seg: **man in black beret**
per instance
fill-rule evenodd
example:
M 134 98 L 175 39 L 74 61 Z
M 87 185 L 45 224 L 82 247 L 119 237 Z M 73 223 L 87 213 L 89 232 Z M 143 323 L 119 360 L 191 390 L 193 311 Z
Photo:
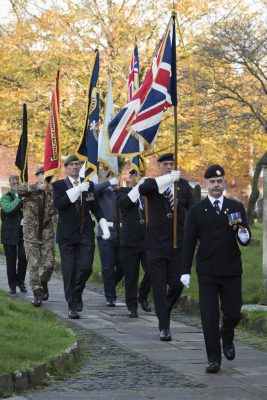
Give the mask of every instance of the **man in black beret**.
M 145 206 L 144 199 L 140 196 L 136 201 L 132 202 L 129 196 L 130 193 L 138 183 L 139 175 L 135 169 L 130 169 L 129 174 L 131 181 L 131 187 L 120 187 L 117 194 L 117 199 L 120 211 L 121 219 L 120 244 L 122 263 L 124 267 L 125 291 L 125 297 L 126 305 L 129 311 L 129 318 L 138 318 L 138 302 L 146 313 L 151 311 L 148 301 L 148 295 L 151 289 L 151 282 L 148 269 L 145 245 Z M 139 297 L 138 294 L 138 286 L 140 262 L 144 271 L 144 275 L 139 288 Z
M 173 307 L 182 293 L 183 285 L 180 281 L 181 271 L 180 273 L 181 264 L 184 222 L 186 209 L 189 209 L 195 202 L 193 190 L 185 179 L 180 178 L 180 171 L 175 170 L 174 153 L 164 153 L 158 159 L 158 164 L 160 175 L 154 179 L 147 179 L 139 185 L 136 186 L 128 195 L 133 202 L 139 194 L 147 197 L 148 211 L 148 218 L 146 230 L 146 243 L 147 257 L 152 286 L 155 309 L 159 321 L 160 341 L 171 341 L 170 324 L 170 315 Z M 173 223 L 174 207 L 177 208 L 177 249 L 173 250 L 173 234 L 174 228 Z M 177 204 L 174 204 L 174 188 L 177 187 Z M 177 181 L 177 186 L 173 184 Z
M 188 288 L 190 283 L 190 272 L 197 242 L 199 242 L 196 258 L 196 271 L 198 276 L 200 309 L 208 362 L 206 373 L 216 373 L 220 370 L 221 360 L 221 339 L 224 356 L 229 360 L 233 360 L 235 356 L 234 337 L 234 329 L 241 318 L 242 295 L 241 290 L 242 262 L 238 243 L 244 247 L 250 243 L 250 233 L 246 218 L 246 214 L 243 206 L 240 202 L 227 198 L 223 194 L 225 187 L 225 170 L 219 165 L 215 164 L 207 168 L 204 175 L 207 184 L 208 196 L 190 209 L 185 232 L 181 281 Z M 220 307 L 222 311 L 222 325 L 219 329 L 220 317 Z

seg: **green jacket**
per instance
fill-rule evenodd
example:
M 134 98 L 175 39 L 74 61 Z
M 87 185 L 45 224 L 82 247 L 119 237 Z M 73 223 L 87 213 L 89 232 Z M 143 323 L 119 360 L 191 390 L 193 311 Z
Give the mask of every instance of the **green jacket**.
M 13 190 L 11 190 L 3 195 L 0 201 L 1 207 L 1 222 L 2 220 L 1 229 L 1 242 L 5 245 L 18 245 L 19 241 L 23 238 L 22 234 L 22 230 L 21 221 L 23 216 L 22 211 L 22 201 Z
M 2 210 L 6 213 L 11 213 L 15 211 L 15 213 L 21 204 L 21 200 L 18 196 L 16 192 L 14 190 L 10 190 L 10 191 L 2 195 L 0 202 Z

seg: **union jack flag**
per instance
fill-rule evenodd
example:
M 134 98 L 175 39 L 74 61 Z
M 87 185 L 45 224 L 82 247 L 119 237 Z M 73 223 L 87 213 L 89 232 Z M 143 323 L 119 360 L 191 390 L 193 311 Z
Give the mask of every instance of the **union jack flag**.
M 175 16 L 173 16 L 168 25 L 155 58 L 141 86 L 135 93 L 132 99 L 115 117 L 110 123 L 108 128 L 110 141 L 110 149 L 112 154 L 140 154 L 139 142 L 143 143 L 145 151 L 155 143 L 156 136 L 163 114 L 167 107 L 177 104 L 176 73 L 176 51 L 175 28 Z
M 138 49 L 137 45 L 135 45 L 133 53 L 131 62 L 129 67 L 128 84 L 128 102 L 131 101 L 135 92 L 139 87 L 140 83 L 139 78 L 139 62 Z

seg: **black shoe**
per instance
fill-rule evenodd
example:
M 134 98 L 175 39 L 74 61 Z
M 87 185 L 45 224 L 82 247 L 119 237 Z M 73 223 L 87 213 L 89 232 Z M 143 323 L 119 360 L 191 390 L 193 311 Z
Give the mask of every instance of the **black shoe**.
M 41 282 L 42 284 L 43 289 L 42 294 L 42 299 L 43 301 L 47 301 L 49 297 L 49 293 L 48 286 L 47 282 Z
M 82 302 L 78 302 L 77 305 L 77 312 L 82 312 L 83 308 L 83 302 L 81 301 Z
M 227 345 L 223 345 L 223 351 L 224 355 L 227 360 L 234 360 L 235 356 L 235 347 L 233 341 L 231 344 Z
M 217 362 L 211 362 L 207 365 L 206 370 L 206 372 L 209 373 L 216 373 L 220 371 L 220 364 Z
M 148 302 L 147 299 L 140 300 L 142 299 L 138 298 L 138 302 L 140 303 L 141 307 L 143 310 L 143 311 L 147 312 L 151 312 L 151 307 L 150 307 Z
M 138 318 L 138 314 L 136 310 L 129 310 L 129 312 L 128 317 L 131 318 Z
M 18 284 L 18 286 L 20 290 L 21 293 L 27 293 L 27 289 L 24 283 L 20 283 L 22 284 Z
M 171 341 L 172 339 L 171 334 L 169 329 L 164 329 L 160 330 L 160 340 L 163 341 Z
M 34 291 L 34 300 L 32 301 L 32 305 L 36 307 L 40 307 L 42 304 L 42 292 L 41 290 L 38 290 Z
M 106 305 L 109 307 L 115 307 L 115 301 L 110 299 L 108 300 L 106 300 Z
M 16 287 L 10 287 L 9 293 L 12 294 L 16 294 Z
M 68 313 L 68 317 L 71 319 L 79 319 L 80 317 L 77 311 L 77 309 L 69 309 Z

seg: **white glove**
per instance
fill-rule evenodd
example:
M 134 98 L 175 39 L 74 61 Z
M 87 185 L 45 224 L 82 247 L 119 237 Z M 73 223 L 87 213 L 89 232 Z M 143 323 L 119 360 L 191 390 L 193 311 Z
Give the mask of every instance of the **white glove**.
M 183 274 L 180 279 L 180 280 L 185 287 L 188 288 L 189 288 L 190 284 L 190 274 Z
M 119 184 L 119 182 L 118 178 L 114 177 L 110 179 L 109 178 L 109 182 L 111 186 L 114 186 Z
M 79 186 L 80 188 L 80 192 L 87 192 L 89 189 L 89 184 L 90 186 L 89 182 L 82 182 Z
M 159 193 L 161 194 L 165 192 L 167 188 L 177 180 L 179 180 L 180 176 L 180 171 L 171 171 L 171 173 L 160 176 L 156 178 L 155 178 L 158 188 Z
M 99 221 L 99 224 L 101 228 L 103 233 L 102 235 L 102 239 L 107 240 L 110 238 L 110 232 L 107 222 L 105 218 L 101 218 Z
M 250 237 L 249 232 L 246 228 L 244 229 L 239 228 L 238 231 L 238 236 L 241 242 L 244 243 L 248 242 L 248 241 Z
M 71 202 L 74 203 L 79 197 L 81 193 L 80 185 L 79 185 L 77 186 L 76 186 L 72 188 L 67 190 L 66 193 L 68 196 Z
M 170 172 L 170 174 L 172 177 L 173 178 L 173 182 L 178 181 L 179 181 L 181 174 L 182 173 L 178 170 L 174 170 Z
M 138 199 L 140 195 L 139 190 L 139 184 L 138 184 L 132 188 L 132 189 L 128 194 L 128 196 L 133 203 L 135 203 Z

